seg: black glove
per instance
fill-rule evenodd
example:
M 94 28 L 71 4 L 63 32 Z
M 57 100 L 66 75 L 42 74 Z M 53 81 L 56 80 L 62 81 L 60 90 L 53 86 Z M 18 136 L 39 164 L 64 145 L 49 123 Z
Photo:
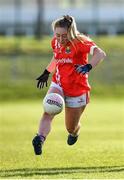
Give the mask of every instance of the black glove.
M 43 88 L 45 83 L 46 83 L 46 87 L 47 87 L 47 83 L 49 76 L 50 72 L 49 71 L 48 72 L 46 68 L 43 73 L 44 74 L 42 74 L 35 80 L 38 80 L 37 84 L 37 88 L 41 88 L 39 89 Z
M 89 72 L 92 68 L 92 65 L 91 64 L 87 64 L 85 65 L 75 65 L 75 70 L 79 73 L 84 75 Z

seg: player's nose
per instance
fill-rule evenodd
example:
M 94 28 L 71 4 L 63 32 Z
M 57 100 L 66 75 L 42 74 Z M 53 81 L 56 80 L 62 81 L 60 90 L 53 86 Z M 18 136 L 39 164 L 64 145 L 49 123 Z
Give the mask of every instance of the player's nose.
M 63 40 L 63 39 L 60 35 L 60 44 Z

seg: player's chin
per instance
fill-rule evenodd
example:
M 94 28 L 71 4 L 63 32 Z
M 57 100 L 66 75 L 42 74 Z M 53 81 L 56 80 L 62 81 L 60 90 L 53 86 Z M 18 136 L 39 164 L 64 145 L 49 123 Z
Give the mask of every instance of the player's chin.
M 66 45 L 68 43 L 64 41 L 63 41 L 59 43 L 62 45 Z

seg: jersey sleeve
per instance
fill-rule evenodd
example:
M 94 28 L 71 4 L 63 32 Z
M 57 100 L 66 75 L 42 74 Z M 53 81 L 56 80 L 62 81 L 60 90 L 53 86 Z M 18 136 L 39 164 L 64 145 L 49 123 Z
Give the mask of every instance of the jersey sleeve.
M 80 43 L 79 47 L 81 52 L 84 53 L 88 54 L 93 55 L 95 47 L 96 49 L 97 47 L 97 46 L 94 42 L 90 41 L 83 41 L 85 42 L 80 42 Z

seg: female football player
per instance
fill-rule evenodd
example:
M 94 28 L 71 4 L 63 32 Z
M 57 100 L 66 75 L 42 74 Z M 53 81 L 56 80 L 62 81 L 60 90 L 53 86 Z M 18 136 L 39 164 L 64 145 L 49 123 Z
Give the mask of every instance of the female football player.
M 90 87 L 88 81 L 88 77 L 89 71 L 95 68 L 105 57 L 105 52 L 101 49 L 90 39 L 86 36 L 79 33 L 77 29 L 76 23 L 74 17 L 67 15 L 59 19 L 55 20 L 52 24 L 54 35 L 53 40 L 52 38 L 51 45 L 53 50 L 53 54 L 54 54 L 50 63 L 46 68 L 42 74 L 37 78 L 37 88 L 43 88 L 47 83 L 50 73 L 54 72 L 52 77 L 52 81 L 48 93 L 58 93 L 64 98 L 65 102 L 65 122 L 66 128 L 68 132 L 67 145 L 71 145 L 75 144 L 77 140 L 79 135 L 80 125 L 80 118 L 89 101 Z M 51 129 L 51 124 L 54 117 L 53 115 L 50 115 L 44 112 L 41 118 L 38 134 L 34 137 L 32 142 L 34 149 L 35 154 L 38 155 L 42 154 L 42 146 L 45 140 Z M 88 61 L 88 54 L 92 55 L 89 63 Z

